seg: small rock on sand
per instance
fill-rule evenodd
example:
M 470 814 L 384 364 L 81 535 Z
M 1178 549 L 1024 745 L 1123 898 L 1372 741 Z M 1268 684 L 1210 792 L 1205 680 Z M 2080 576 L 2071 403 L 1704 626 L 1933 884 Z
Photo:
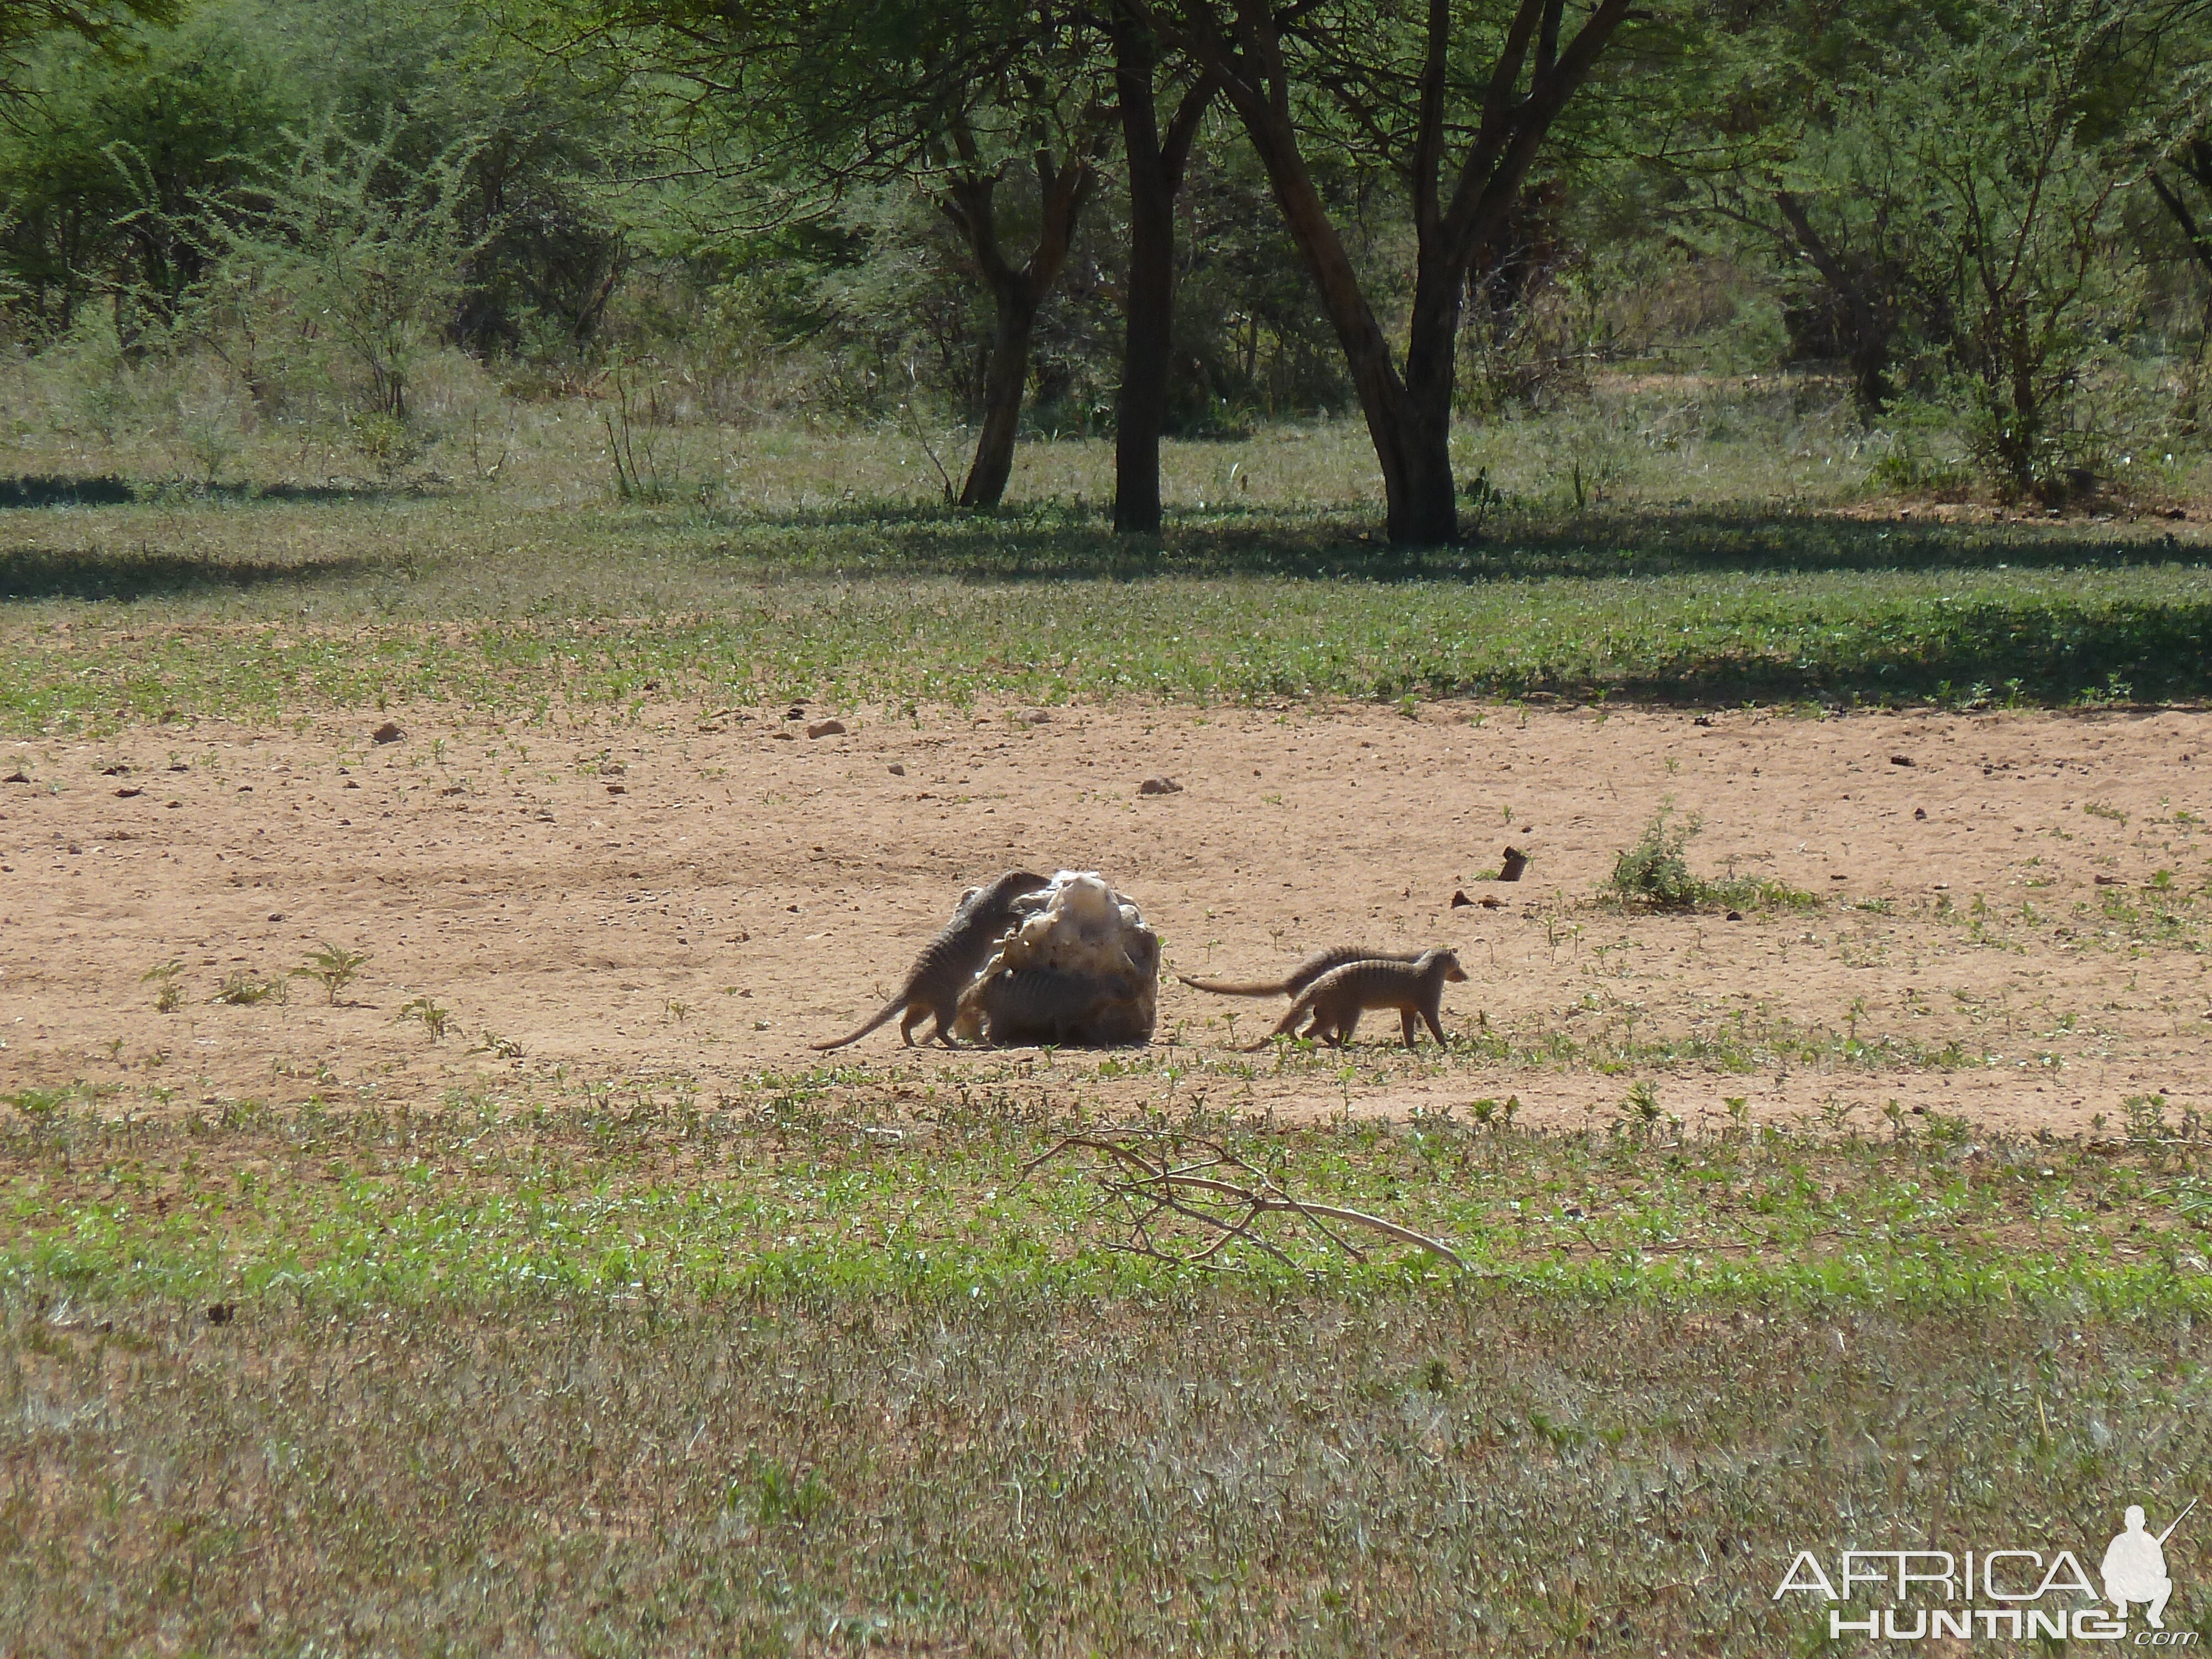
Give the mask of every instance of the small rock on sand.
M 371 736 L 374 742 L 380 744 L 387 744 L 401 741 L 404 735 L 403 729 L 395 722 L 387 720 L 375 728 Z
M 1139 785 L 1139 794 L 1148 796 L 1165 795 L 1182 792 L 1183 786 L 1171 778 L 1162 775 L 1147 778 Z
M 832 718 L 808 724 L 805 729 L 808 738 L 817 739 L 827 737 L 844 734 L 847 729 L 841 720 Z

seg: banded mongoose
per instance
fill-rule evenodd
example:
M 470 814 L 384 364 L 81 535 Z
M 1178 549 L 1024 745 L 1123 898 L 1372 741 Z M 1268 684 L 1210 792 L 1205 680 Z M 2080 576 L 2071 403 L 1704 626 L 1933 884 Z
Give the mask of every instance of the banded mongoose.
M 998 973 L 972 989 L 962 1000 L 974 1003 L 981 1014 L 986 1040 L 994 1046 L 1065 1043 L 1072 1040 L 1097 1041 L 1103 1019 L 1118 1006 L 1134 1001 L 1138 988 L 1127 975 L 1103 975 L 1047 968 L 1030 968 Z
M 1349 1041 L 1364 1012 L 1395 1008 L 1401 1012 L 1404 1040 L 1410 1049 L 1416 1045 L 1417 1016 L 1425 1022 L 1440 1046 L 1446 1042 L 1438 1016 L 1443 984 L 1468 979 L 1452 950 L 1431 949 L 1411 963 L 1381 959 L 1357 961 L 1332 969 L 1307 987 L 1294 1000 L 1274 1030 L 1244 1049 L 1249 1052 L 1265 1047 L 1273 1038 L 1293 1033 L 1303 1019 L 1312 1018 L 1305 1034 L 1340 1046 Z
M 811 1045 L 816 1050 L 833 1049 L 860 1040 L 896 1015 L 902 1015 L 900 1035 L 906 1046 L 915 1046 L 912 1031 L 925 1015 L 935 1015 L 936 1024 L 931 1036 L 949 1047 L 960 997 L 981 970 L 994 944 L 1017 915 L 1017 901 L 1050 884 L 1048 879 L 1029 872 L 1007 872 L 987 887 L 969 891 L 945 927 L 921 951 L 901 989 L 873 1018 L 844 1037 Z
M 1360 946 L 1336 946 L 1317 951 L 1299 963 L 1285 978 L 1275 981 L 1232 982 L 1203 980 L 1177 975 L 1183 983 L 1211 994 L 1243 997 L 1257 997 L 1286 994 L 1295 997 L 1317 979 L 1333 969 L 1354 962 L 1373 960 L 1412 963 L 1419 953 L 1376 951 Z

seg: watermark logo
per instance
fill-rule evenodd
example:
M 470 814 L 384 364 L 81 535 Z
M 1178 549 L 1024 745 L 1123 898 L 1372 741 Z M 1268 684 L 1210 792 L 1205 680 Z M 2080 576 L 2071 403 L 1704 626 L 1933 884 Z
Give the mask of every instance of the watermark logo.
M 2193 1647 L 2196 1632 L 2166 1630 L 2163 1618 L 2174 1589 L 2163 1547 L 2197 1504 L 2194 1499 L 2160 1532 L 2152 1534 L 2142 1506 L 2131 1504 L 2100 1561 L 2101 1595 L 2074 1552 L 2013 1549 L 1843 1551 L 1829 1563 L 1811 1549 L 1799 1551 L 1773 1592 L 1773 1599 L 1807 1594 L 1835 1604 L 1828 1609 L 1828 1636 L 1835 1641 L 1853 1635 L 1893 1642 L 1931 1639 L 2129 1641 L 2145 1647 Z M 2130 1609 L 2140 1607 L 2146 1629 L 2132 1627 Z M 1863 1600 L 1888 1600 L 1856 1617 Z
M 2106 1599 L 2112 1602 L 2121 1620 L 2126 1620 L 2130 1602 L 2142 1602 L 2146 1607 L 2148 1622 L 2154 1631 L 2164 1629 L 2163 1613 L 2173 1588 L 2166 1569 L 2162 1546 L 2197 1504 L 2196 1499 L 2162 1532 L 2154 1536 L 2147 1533 L 2145 1511 L 2139 1504 L 2128 1507 L 2124 1517 L 2125 1530 L 2112 1539 L 2103 1559 L 2101 1571 Z

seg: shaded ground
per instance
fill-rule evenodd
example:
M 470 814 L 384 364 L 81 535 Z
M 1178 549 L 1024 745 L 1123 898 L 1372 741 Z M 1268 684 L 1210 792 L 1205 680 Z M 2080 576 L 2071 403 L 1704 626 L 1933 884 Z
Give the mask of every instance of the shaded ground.
M 1738 1114 L 1873 1124 L 1886 1109 L 1962 1114 L 2003 1130 L 2094 1133 L 2162 1091 L 2176 1115 L 2212 1102 L 2206 963 L 2211 716 L 2193 713 L 1800 717 L 1431 705 L 1416 719 L 1370 707 L 1268 712 L 1122 706 L 846 716 L 851 732 L 811 741 L 782 711 L 647 707 L 636 721 L 507 726 L 448 708 L 402 712 L 403 742 L 370 743 L 371 717 L 311 721 L 276 734 L 208 723 L 137 729 L 106 743 L 10 745 L 0 764 L 32 780 L 0 788 L 0 1090 L 107 1095 L 106 1110 L 174 1111 L 243 1098 L 357 1104 L 644 1076 L 689 1079 L 710 1099 L 793 1079 L 883 1106 L 976 1082 L 1120 1110 L 1179 1101 L 1301 1116 L 1433 1110 L 1515 1097 L 1526 1123 L 1578 1125 L 1629 1101 L 1697 1126 Z M 826 1059 L 806 1048 L 872 1012 L 966 885 L 1012 866 L 1098 868 L 1145 908 L 1178 972 L 1269 970 L 1323 943 L 1452 944 L 1474 976 L 1446 997 L 1451 1050 L 1407 1056 L 1373 1021 L 1351 1055 L 1242 1056 L 1228 1045 L 1258 1035 L 1279 1007 L 1165 988 L 1159 1040 L 1140 1055 L 902 1052 L 892 1029 Z M 1594 902 L 1617 856 L 1667 802 L 1705 823 L 1690 859 L 1805 895 L 1743 915 L 1653 916 Z M 282 978 L 325 939 L 370 958 L 333 1008 L 313 981 Z M 210 1001 L 234 974 L 289 991 L 249 1006 Z M 1534 860 L 1517 887 L 1486 881 L 1508 841 Z M 148 971 L 174 960 L 181 1006 L 160 1013 Z M 441 1041 L 405 1008 L 424 998 L 449 1016 Z M 1139 781 L 1159 773 L 1183 792 L 1140 798 Z

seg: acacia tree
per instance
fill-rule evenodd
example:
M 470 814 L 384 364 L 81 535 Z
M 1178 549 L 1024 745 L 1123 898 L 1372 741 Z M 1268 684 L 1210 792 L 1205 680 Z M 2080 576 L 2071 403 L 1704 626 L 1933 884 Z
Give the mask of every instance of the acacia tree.
M 1458 514 L 1449 449 L 1459 328 L 1470 272 L 1480 252 L 1505 228 L 1552 129 L 1629 17 L 1632 0 L 1586 0 L 1570 19 L 1568 0 L 1511 0 L 1501 21 L 1478 0 L 1455 7 L 1452 0 L 1305 0 L 1284 7 L 1267 0 L 1138 0 L 1150 22 L 1217 84 L 1251 140 L 1343 350 L 1383 474 L 1390 543 L 1401 547 L 1447 544 L 1456 538 Z M 1418 251 L 1401 365 L 1316 184 L 1309 150 L 1346 134 L 1402 172 Z
M 113 52 L 126 49 L 137 25 L 173 23 L 183 9 L 178 0 L 0 0 L 0 107 L 21 101 L 31 94 L 25 65 L 27 53 L 41 41 L 57 35 L 76 37 L 103 51 Z
M 1808 355 L 1841 356 L 1850 370 L 1856 408 L 1863 421 L 1877 418 L 1893 398 L 1899 337 L 1917 320 L 1927 326 L 1941 307 L 1914 258 L 1923 184 L 1881 77 L 1853 66 L 1865 79 L 1806 76 L 1789 119 L 1766 119 L 1748 133 L 1723 133 L 1698 148 L 1697 216 L 1723 221 L 1765 241 L 1776 258 L 1801 331 L 1818 341 Z
M 1097 155 L 1111 120 L 1100 33 L 1094 21 L 1040 0 L 832 0 L 797 8 L 775 0 L 538 0 L 571 54 L 616 44 L 625 50 L 635 82 L 669 126 L 672 173 L 744 179 L 753 189 L 750 229 L 820 216 L 852 191 L 896 181 L 918 188 L 957 230 L 994 307 L 977 448 L 958 498 L 963 506 L 995 507 L 1009 477 L 1037 313 L 1062 275 L 1083 210 L 1096 194 Z M 1014 251 L 1015 219 L 1034 213 L 1027 252 Z M 1007 201 L 1028 174 L 1035 177 L 1035 200 Z
M 994 325 L 983 379 L 982 418 L 975 455 L 958 500 L 963 507 L 988 508 L 1000 504 L 1010 477 L 1038 312 L 1064 270 L 1080 216 L 1096 189 L 1095 156 L 1106 129 L 1106 112 L 1093 91 L 1081 44 L 1062 48 L 1072 55 L 1052 81 L 1039 71 L 1035 58 L 1041 52 L 1060 57 L 1046 42 L 1030 41 L 1027 60 L 976 87 L 940 117 L 951 154 L 942 169 L 928 169 L 927 150 L 917 171 L 943 214 L 960 233 L 994 303 Z M 1030 254 L 1018 265 L 1004 246 L 996 195 L 1016 152 L 1024 150 L 1035 175 L 1036 224 Z M 1000 128 L 993 144 L 978 131 L 988 121 Z

